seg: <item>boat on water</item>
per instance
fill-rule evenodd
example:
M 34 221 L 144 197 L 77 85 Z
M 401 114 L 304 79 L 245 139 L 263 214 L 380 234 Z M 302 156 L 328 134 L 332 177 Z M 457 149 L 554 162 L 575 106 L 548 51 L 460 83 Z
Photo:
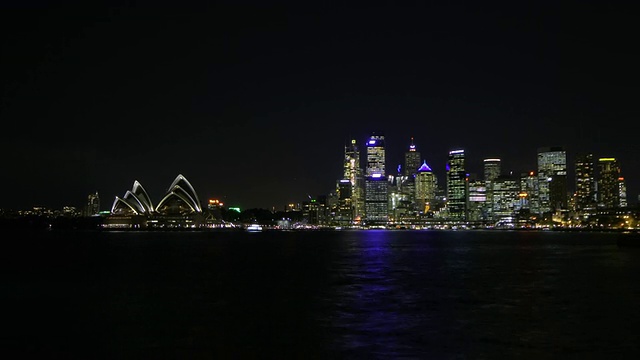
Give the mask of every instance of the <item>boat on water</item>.
M 247 226 L 246 230 L 250 232 L 259 232 L 263 230 L 262 226 L 258 224 L 249 224 L 251 225 Z

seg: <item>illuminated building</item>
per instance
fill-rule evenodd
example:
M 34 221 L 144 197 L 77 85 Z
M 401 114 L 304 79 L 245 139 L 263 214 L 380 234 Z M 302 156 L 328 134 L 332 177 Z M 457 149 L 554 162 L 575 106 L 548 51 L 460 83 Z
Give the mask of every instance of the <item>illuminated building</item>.
M 111 209 L 111 214 L 120 215 L 146 215 L 154 212 L 154 207 L 144 187 L 136 180 L 131 190 L 128 190 L 122 198 L 116 196 Z
M 540 207 L 539 211 L 542 213 L 554 211 L 567 208 L 567 182 L 566 151 L 561 147 L 546 147 L 538 149 L 538 196 Z
M 494 179 L 501 175 L 501 159 L 497 158 L 489 158 L 483 160 L 484 182 L 485 183 L 487 200 L 486 204 L 487 216 L 490 217 L 492 216 L 492 207 L 493 203 L 492 198 L 492 184 Z
M 203 212 L 200 203 L 194 189 L 185 177 L 181 175 L 178 175 L 170 186 L 165 195 L 160 201 L 154 210 L 159 214 L 164 215 L 183 215 Z
M 414 197 L 412 191 L 415 188 L 412 180 L 413 176 L 409 176 L 403 175 L 402 166 L 398 164 L 397 171 L 397 175 L 388 175 L 388 198 L 389 222 L 394 223 L 405 223 L 414 218 L 413 213 L 413 199 Z
M 327 195 L 320 195 L 315 198 L 311 198 L 307 201 L 303 202 L 303 217 L 308 225 L 323 225 L 327 223 L 328 212 L 327 201 Z
M 461 149 L 449 151 L 448 161 L 446 165 L 447 177 L 447 205 L 449 218 L 459 220 L 466 220 L 466 212 L 467 208 L 466 204 L 467 198 L 467 175 L 465 169 L 465 152 Z
M 202 208 L 198 197 L 193 187 L 183 175 L 178 175 L 174 180 L 158 204 L 154 207 L 147 192 L 141 184 L 136 180 L 131 190 L 127 191 L 123 197 L 116 196 L 112 206 L 110 214 L 105 220 L 105 228 L 143 228 L 147 227 L 162 228 L 192 228 L 200 226 L 203 219 L 202 214 Z
M 411 136 L 411 143 L 407 152 L 405 152 L 404 161 L 404 176 L 412 176 L 417 174 L 418 169 L 421 165 L 421 154 L 416 149 L 414 142 L 414 138 Z
M 625 181 L 623 177 L 620 177 L 618 180 L 619 189 L 620 207 L 627 207 L 627 196 L 626 185 Z
M 522 173 L 520 177 L 520 208 L 523 210 L 529 210 L 530 213 L 535 214 L 539 214 L 538 189 L 538 180 L 536 175 L 534 171 L 531 171 L 527 173 Z
M 415 199 L 417 208 L 420 213 L 427 213 L 435 201 L 437 183 L 435 175 L 430 167 L 427 164 L 425 160 L 422 165 L 417 169 L 417 173 L 415 179 Z
M 579 212 L 596 208 L 596 190 L 595 169 L 593 157 L 592 153 L 578 155 L 575 162 L 575 184 L 576 188 L 575 199 L 575 209 Z
M 384 134 L 373 133 L 367 142 L 367 163 L 365 183 L 365 216 L 367 225 L 382 225 L 387 223 L 388 219 L 388 185 L 385 173 L 385 145 Z
M 615 208 L 620 207 L 620 187 L 619 183 L 620 173 L 620 168 L 616 158 L 600 158 L 598 161 L 598 167 L 599 173 L 597 186 L 598 200 L 598 206 L 606 208 Z
M 225 205 L 217 199 L 209 199 L 207 208 L 210 210 L 213 210 L 222 208 Z
M 87 203 L 85 213 L 86 216 L 94 216 L 99 215 L 100 211 L 100 201 L 99 196 L 97 191 L 93 194 L 88 195 Z
M 487 190 L 485 182 L 486 181 L 475 179 L 470 175 L 468 185 L 468 221 L 481 221 L 486 220 L 488 216 L 487 211 L 489 207 L 487 203 Z
M 507 219 L 513 220 L 515 217 L 515 212 L 520 209 L 520 184 L 519 180 L 509 175 L 501 175 L 494 179 L 493 180 L 493 206 L 493 216 L 492 220 L 495 222 L 503 221 Z
M 369 177 L 378 174 L 385 178 L 385 166 L 386 162 L 385 155 L 385 139 L 383 134 L 373 133 L 370 137 L 366 144 L 367 148 L 367 159 L 366 176 Z
M 497 158 L 489 158 L 483 160 L 483 164 L 484 178 L 485 182 L 488 182 L 492 181 L 501 175 L 501 159 Z
M 337 187 L 338 203 L 338 207 L 335 218 L 338 223 L 342 225 L 349 225 L 353 223 L 354 217 L 354 207 L 352 203 L 353 199 L 352 192 L 353 187 L 349 179 L 343 179 L 338 181 Z
M 353 208 L 353 218 L 354 220 L 363 218 L 364 212 L 364 180 L 360 160 L 360 152 L 355 139 L 352 139 L 349 145 L 345 146 L 344 160 L 343 169 L 344 167 L 343 178 L 349 180 L 351 187 L 350 195 L 351 197 L 350 203 Z

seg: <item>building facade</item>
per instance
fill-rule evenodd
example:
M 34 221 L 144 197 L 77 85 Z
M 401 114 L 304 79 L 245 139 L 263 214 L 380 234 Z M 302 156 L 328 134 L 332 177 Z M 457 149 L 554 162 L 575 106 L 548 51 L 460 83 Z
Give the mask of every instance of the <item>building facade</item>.
M 416 207 L 419 213 L 425 214 L 429 212 L 434 204 L 436 195 L 436 190 L 437 184 L 435 175 L 432 170 L 427 164 L 425 160 L 422 165 L 417 169 L 417 173 L 415 179 L 415 197 Z
M 487 217 L 491 219 L 493 211 L 492 190 L 493 181 L 499 176 L 501 175 L 501 159 L 497 158 L 488 158 L 483 160 L 483 167 L 484 185 L 486 189 L 486 207 Z
M 598 168 L 599 172 L 598 177 L 598 206 L 605 208 L 615 208 L 620 207 L 620 186 L 619 182 L 620 174 L 620 168 L 616 158 L 609 157 L 607 158 L 599 158 L 598 163 Z
M 538 198 L 540 207 L 539 211 L 542 213 L 551 212 L 563 209 L 567 209 L 567 170 L 566 151 L 561 147 L 546 147 L 538 149 L 538 159 L 537 163 L 538 169 Z
M 447 187 L 446 194 L 447 200 L 448 218 L 455 220 L 466 220 L 467 203 L 467 176 L 465 168 L 465 151 L 462 149 L 457 149 L 449 152 L 446 168 L 447 174 Z
M 386 176 L 386 171 L 385 142 L 384 135 L 380 133 L 373 133 L 367 141 L 367 162 L 365 182 L 365 217 L 367 225 L 385 225 L 388 221 L 388 184 Z
M 364 203 L 364 179 L 360 159 L 360 150 L 355 139 L 352 139 L 349 144 L 345 146 L 344 158 L 343 169 L 344 167 L 343 179 L 349 180 L 351 187 L 350 194 L 351 198 L 350 202 L 353 208 L 353 221 L 358 222 L 364 215 L 365 208 Z
M 414 143 L 414 137 L 411 138 L 411 143 L 407 152 L 405 152 L 404 159 L 404 176 L 415 176 L 417 173 L 421 165 L 421 155 L 419 151 L 418 152 Z
M 580 154 L 576 157 L 575 166 L 575 185 L 576 189 L 575 194 L 575 210 L 580 213 L 595 209 L 597 201 L 596 196 L 596 184 L 594 158 L 592 153 L 587 153 L 585 154 Z

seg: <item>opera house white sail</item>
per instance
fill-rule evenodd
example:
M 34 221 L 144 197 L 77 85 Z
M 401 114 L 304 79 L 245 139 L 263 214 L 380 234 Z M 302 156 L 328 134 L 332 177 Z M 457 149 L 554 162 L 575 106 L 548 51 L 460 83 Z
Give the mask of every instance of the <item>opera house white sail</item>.
M 140 183 L 136 180 L 133 185 L 132 190 L 128 190 L 122 198 L 116 196 L 111 209 L 111 214 L 124 215 L 137 215 L 150 214 L 154 212 L 153 206 L 149 197 L 146 191 Z
M 168 215 L 173 214 L 178 214 L 201 213 L 202 210 L 200 202 L 194 189 L 187 179 L 182 175 L 178 175 L 173 182 L 162 199 L 157 205 L 156 210 L 159 214 L 164 214 Z
M 109 226 L 114 228 L 141 227 L 154 226 L 165 227 L 193 227 L 202 217 L 203 210 L 199 199 L 192 184 L 180 173 L 174 180 L 162 198 L 155 207 L 146 191 L 140 182 L 134 181 L 133 187 L 121 197 L 116 196 L 111 209 L 111 216 L 108 222 Z

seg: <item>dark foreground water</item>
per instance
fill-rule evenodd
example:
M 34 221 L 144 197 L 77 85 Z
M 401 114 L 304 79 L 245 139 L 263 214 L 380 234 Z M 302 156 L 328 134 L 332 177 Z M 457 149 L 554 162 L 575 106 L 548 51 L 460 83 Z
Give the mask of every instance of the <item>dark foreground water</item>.
M 496 359 L 584 358 L 624 359 L 640 357 L 640 249 L 618 248 L 615 234 L 589 233 L 465 231 L 325 231 L 319 232 L 185 232 L 28 232 L 2 235 L 2 352 L 13 353 L 11 358 L 76 359 L 170 358 L 175 359 L 286 359 Z

